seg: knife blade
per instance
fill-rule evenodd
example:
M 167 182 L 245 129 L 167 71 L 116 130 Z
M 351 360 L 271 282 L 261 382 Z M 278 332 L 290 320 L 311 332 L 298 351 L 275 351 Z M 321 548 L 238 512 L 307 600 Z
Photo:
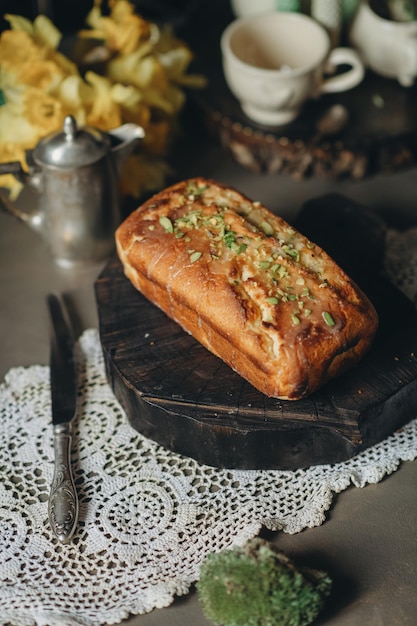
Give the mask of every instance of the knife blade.
M 54 441 L 54 473 L 49 498 L 48 508 L 49 520 L 52 530 L 60 542 L 65 543 L 71 540 L 77 523 L 79 510 L 78 497 L 73 477 L 71 463 L 72 421 L 76 414 L 77 404 L 77 375 L 74 348 L 74 337 L 67 310 L 61 298 L 55 294 L 48 294 L 47 300 L 50 322 L 50 373 L 53 437 Z

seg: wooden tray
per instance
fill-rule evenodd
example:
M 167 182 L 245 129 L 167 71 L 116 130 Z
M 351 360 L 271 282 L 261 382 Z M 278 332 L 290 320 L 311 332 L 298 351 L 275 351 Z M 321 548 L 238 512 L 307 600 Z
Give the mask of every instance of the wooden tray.
M 405 89 L 395 80 L 382 77 L 369 70 L 361 85 L 342 93 L 326 94 L 318 100 L 311 100 L 306 103 L 300 116 L 292 123 L 276 127 L 266 127 L 250 120 L 243 112 L 237 100 L 229 90 L 223 74 L 220 46 L 221 32 L 233 18 L 229 3 L 214 1 L 210 13 L 204 12 L 195 18 L 201 22 L 193 23 L 186 35 L 195 54 L 194 70 L 206 76 L 208 80 L 207 89 L 190 92 L 189 97 L 196 102 L 208 127 L 237 162 L 251 171 L 288 174 L 300 180 L 312 176 L 335 178 L 359 179 L 382 172 L 391 173 L 413 165 L 417 162 L 417 84 Z M 327 109 L 334 104 L 343 104 L 349 112 L 349 121 L 345 128 L 335 136 L 318 138 L 316 124 Z M 342 45 L 347 45 L 345 34 Z
M 268 468 L 295 469 L 317 464 L 343 461 L 383 439 L 417 415 L 417 315 L 413 304 L 381 276 L 381 261 L 384 251 L 384 224 L 344 197 L 331 195 L 308 203 L 300 213 L 296 226 L 313 240 L 325 247 L 371 297 L 380 315 L 380 327 L 371 351 L 356 368 L 333 381 L 305 400 L 293 402 L 267 398 L 210 353 L 134 289 L 125 277 L 118 258 L 111 259 L 95 284 L 101 339 L 109 382 L 134 428 L 169 449 L 213 466 L 245 469 Z

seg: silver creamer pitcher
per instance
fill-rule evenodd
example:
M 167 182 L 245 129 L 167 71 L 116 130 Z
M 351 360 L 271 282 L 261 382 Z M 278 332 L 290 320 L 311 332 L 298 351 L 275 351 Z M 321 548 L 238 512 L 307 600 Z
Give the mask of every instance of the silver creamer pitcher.
M 121 213 L 117 182 L 123 162 L 130 155 L 138 141 L 144 137 L 144 129 L 136 124 L 126 124 L 108 133 L 86 126 L 79 129 L 73 116 L 65 116 L 62 131 L 50 134 L 39 141 L 35 148 L 27 153 L 29 173 L 24 172 L 19 162 L 0 163 L 0 174 L 11 173 L 20 181 L 35 188 L 38 196 L 37 206 L 29 210 L 21 209 L 9 202 L 5 206 L 13 214 L 24 221 L 44 238 L 57 264 L 63 267 L 71 267 L 78 264 L 100 262 L 110 254 L 114 247 L 114 232 L 121 220 Z

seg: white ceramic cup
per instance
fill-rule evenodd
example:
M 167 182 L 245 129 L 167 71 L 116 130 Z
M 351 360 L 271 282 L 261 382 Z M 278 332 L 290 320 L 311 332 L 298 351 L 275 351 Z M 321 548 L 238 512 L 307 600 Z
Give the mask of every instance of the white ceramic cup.
M 280 11 L 278 10 L 289 11 L 296 11 L 300 10 L 300 0 L 230 0 L 231 7 L 233 12 L 236 17 L 241 17 L 249 15 L 253 15 L 265 12 Z M 332 3 L 335 0 L 331 0 Z
M 358 54 L 350 48 L 336 48 L 332 50 L 329 36 L 324 28 L 310 17 L 301 13 L 272 12 L 237 19 L 227 26 L 221 37 L 221 45 L 224 74 L 230 90 L 239 101 L 244 112 L 252 120 L 263 125 L 274 126 L 288 123 L 297 117 L 307 99 L 320 97 L 324 93 L 345 91 L 358 85 L 364 77 L 364 66 Z M 351 68 L 338 76 L 325 77 L 325 72 L 330 69 L 334 71 L 338 65 L 347 65 Z
M 233 13 L 237 17 L 242 17 L 250 15 L 253 15 L 265 12 L 270 12 L 276 10 L 276 4 L 275 0 L 231 0 L 231 5 Z
M 371 7 L 368 1 L 362 1 L 353 19 L 349 32 L 350 42 L 358 51 L 366 66 L 384 77 L 396 79 L 403 86 L 407 87 L 413 85 L 417 72 L 417 21 L 401 22 L 390 20 L 379 16 Z

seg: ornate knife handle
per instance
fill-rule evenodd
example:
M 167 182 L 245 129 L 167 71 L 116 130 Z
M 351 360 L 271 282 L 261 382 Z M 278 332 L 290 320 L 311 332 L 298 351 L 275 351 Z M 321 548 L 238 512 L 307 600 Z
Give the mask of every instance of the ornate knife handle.
M 54 426 L 54 438 L 55 460 L 54 474 L 51 489 L 48 508 L 50 524 L 54 533 L 59 540 L 64 543 L 68 542 L 71 538 L 74 532 L 78 517 L 78 511 L 79 507 L 77 494 L 72 474 L 70 458 L 70 454 L 72 438 L 69 423 L 59 424 Z

